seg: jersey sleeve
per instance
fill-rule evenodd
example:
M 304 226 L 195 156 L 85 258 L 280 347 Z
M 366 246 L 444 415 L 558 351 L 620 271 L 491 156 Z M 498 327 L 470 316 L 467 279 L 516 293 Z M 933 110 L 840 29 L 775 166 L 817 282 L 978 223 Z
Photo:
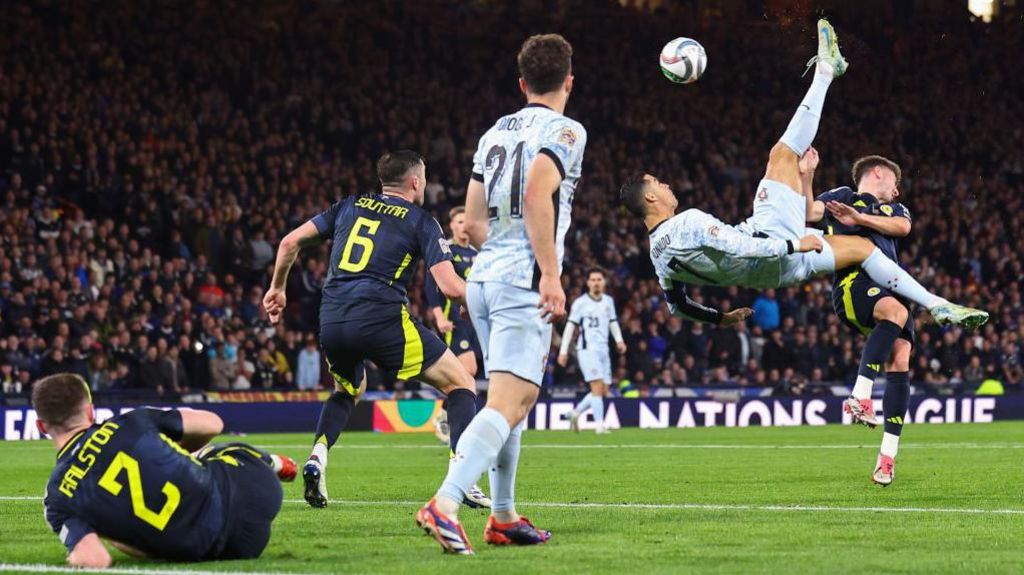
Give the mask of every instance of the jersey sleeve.
M 568 170 L 581 162 L 586 143 L 587 134 L 582 125 L 577 122 L 564 118 L 551 123 L 540 144 L 538 153 L 548 155 L 556 165 L 563 180 Z
M 664 278 L 659 281 L 663 291 L 670 311 L 673 315 L 685 317 L 693 320 L 715 324 L 721 323 L 722 313 L 718 310 L 703 305 L 694 301 L 688 296 L 685 284 L 674 282 L 670 279 Z
M 336 219 L 341 208 L 342 202 L 336 202 L 329 208 L 323 212 L 315 216 L 310 221 L 314 224 L 322 239 L 328 239 L 333 237 Z
M 580 298 L 574 301 L 570 309 L 570 312 L 568 317 L 568 321 L 576 325 L 580 325 L 582 318 L 582 306 L 580 303 Z
M 795 247 L 790 241 L 773 238 L 760 238 L 747 235 L 724 223 L 709 214 L 703 212 L 699 212 L 689 219 L 686 227 L 680 228 L 680 232 L 688 235 L 693 234 L 699 245 L 707 246 L 720 252 L 741 258 L 767 258 L 783 256 L 794 252 Z
M 425 299 L 429 308 L 439 307 L 443 307 L 445 303 L 445 298 L 432 275 L 428 269 L 425 274 L 424 286 L 425 292 Z
M 88 523 L 71 514 L 55 497 L 51 497 L 47 494 L 44 498 L 44 513 L 46 521 L 59 538 L 69 553 L 85 536 L 96 531 Z
M 851 187 L 843 186 L 820 194 L 816 199 L 823 202 L 835 201 L 848 204 L 853 195 L 853 191 Z
M 909 209 L 901 203 L 893 203 L 891 204 L 883 204 L 880 208 L 881 212 L 892 217 L 903 217 L 911 221 L 912 219 Z M 888 206 L 889 210 L 888 214 L 886 209 Z
M 429 269 L 441 261 L 451 261 L 453 258 L 450 247 L 437 220 L 429 215 L 424 214 L 419 223 L 418 240 L 420 250 L 429 276 Z
M 169 438 L 174 441 L 178 441 L 184 436 L 183 422 L 181 414 L 177 409 L 169 409 L 165 410 L 161 409 L 145 407 L 131 411 L 127 416 L 148 422 L 160 432 Z
M 486 135 L 480 138 L 477 148 L 473 156 L 473 163 L 471 177 L 474 180 L 482 183 L 484 181 L 485 157 L 484 148 Z
M 611 296 L 606 296 L 606 300 L 608 309 L 609 324 L 618 322 L 617 317 L 617 312 L 614 300 Z

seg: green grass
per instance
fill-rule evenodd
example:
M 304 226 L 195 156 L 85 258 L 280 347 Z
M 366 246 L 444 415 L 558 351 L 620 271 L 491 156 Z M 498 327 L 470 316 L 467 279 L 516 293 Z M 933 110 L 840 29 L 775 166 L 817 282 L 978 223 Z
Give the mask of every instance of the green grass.
M 321 511 L 302 505 L 300 484 L 288 485 L 272 541 L 260 560 L 169 566 L 137 561 L 115 553 L 117 565 L 154 568 L 313 573 L 610 573 L 835 573 L 839 572 L 1020 573 L 1024 565 L 1024 422 L 1018 423 L 925 425 L 909 427 L 898 461 L 896 483 L 884 490 L 868 481 L 881 434 L 860 427 L 720 428 L 673 430 L 620 430 L 610 436 L 527 431 L 519 472 L 519 510 L 555 534 L 550 544 L 534 548 L 491 548 L 482 542 L 485 514 L 467 510 L 461 516 L 479 555 L 472 557 L 442 556 L 438 546 L 414 527 L 413 513 L 436 489 L 446 469 L 446 450 L 430 436 L 348 433 L 331 455 L 328 478 L 333 505 Z M 43 522 L 40 501 L 0 499 L 0 563 L 63 564 L 64 549 Z M 4 473 L 0 478 L 0 496 L 40 496 L 55 456 L 48 443 L 0 443 Z M 308 435 L 257 435 L 245 440 L 302 460 L 307 453 Z M 638 503 L 723 505 L 732 508 L 595 506 L 540 506 L 530 502 L 574 504 Z M 1013 513 L 969 513 L 962 510 L 1017 510 Z M 896 511 L 909 508 L 953 510 L 948 512 Z M 784 510 L 767 506 L 802 506 L 816 509 Z

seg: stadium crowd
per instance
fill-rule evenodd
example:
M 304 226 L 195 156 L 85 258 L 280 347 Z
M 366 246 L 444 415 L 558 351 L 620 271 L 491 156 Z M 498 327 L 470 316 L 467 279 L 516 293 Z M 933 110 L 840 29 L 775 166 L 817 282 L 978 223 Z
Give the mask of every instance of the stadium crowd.
M 476 140 L 496 118 L 520 106 L 513 55 L 529 33 L 558 30 L 574 43 L 576 85 L 566 113 L 585 124 L 590 136 L 567 245 L 564 280 L 570 300 L 583 292 L 584 271 L 593 264 L 607 268 L 629 351 L 616 359 L 616 376 L 647 394 L 663 387 L 763 386 L 786 394 L 813 393 L 855 378 L 862 340 L 839 323 L 832 311 L 829 278 L 783 290 L 693 289 L 699 301 L 726 309 L 751 305 L 757 312 L 748 324 L 722 329 L 669 317 L 647 257 L 646 231 L 617 206 L 617 186 L 629 172 L 648 169 L 673 186 L 684 206 L 698 206 L 733 224 L 746 217 L 768 153 L 808 83 L 799 74 L 813 47 L 812 20 L 748 18 L 746 33 L 685 1 L 655 14 L 609 2 L 511 3 L 391 2 L 389 11 L 367 2 L 97 2 L 13 2 L 0 22 L 0 376 L 3 395 L 25 394 L 35 377 L 62 371 L 81 372 L 95 389 L 171 395 L 193 390 L 316 388 L 331 382 L 316 345 L 319 288 L 325 274 L 326 248 L 308 251 L 291 280 L 285 324 L 271 327 L 260 304 L 280 237 L 342 196 L 377 190 L 372 163 L 383 150 L 412 147 L 428 158 L 427 206 L 444 225 L 449 207 L 462 204 Z M 993 320 L 978 334 L 937 326 L 918 310 L 912 382 L 939 393 L 965 393 L 989 377 L 1020 390 L 1024 328 L 1022 245 L 1024 186 L 1024 108 L 1013 95 L 1024 91 L 1013 53 L 1024 41 L 1020 25 L 915 16 L 914 27 L 898 27 L 884 10 L 867 20 L 837 18 L 852 71 L 832 85 L 816 147 L 821 152 L 820 191 L 850 183 L 849 166 L 859 156 L 878 153 L 903 165 L 902 200 L 913 213 L 914 231 L 900 246 L 903 264 L 944 297 L 992 311 Z M 709 52 L 709 72 L 694 86 L 674 86 L 660 77 L 653 58 L 664 41 L 681 33 L 699 38 Z M 548 384 L 576 384 L 578 372 L 556 366 L 552 353 Z M 411 310 L 426 321 L 421 272 L 410 292 Z M 394 388 L 374 374 L 372 388 Z

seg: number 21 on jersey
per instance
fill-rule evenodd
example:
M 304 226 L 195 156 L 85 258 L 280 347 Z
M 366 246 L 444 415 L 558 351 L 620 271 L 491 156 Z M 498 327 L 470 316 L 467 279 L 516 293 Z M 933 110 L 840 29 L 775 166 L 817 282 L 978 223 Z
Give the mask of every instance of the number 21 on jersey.
M 485 166 L 489 169 L 493 169 L 487 191 L 488 216 L 491 220 L 499 218 L 499 205 L 500 197 L 495 197 L 494 191 L 497 184 L 502 178 L 508 157 L 508 153 L 505 147 L 500 145 L 495 145 L 490 148 L 485 157 Z M 523 150 L 525 142 L 520 140 L 511 153 L 511 160 L 513 164 L 510 184 L 509 203 L 510 201 L 509 211 L 511 218 L 523 218 L 522 211 L 523 206 L 522 191 L 524 186 L 523 161 Z

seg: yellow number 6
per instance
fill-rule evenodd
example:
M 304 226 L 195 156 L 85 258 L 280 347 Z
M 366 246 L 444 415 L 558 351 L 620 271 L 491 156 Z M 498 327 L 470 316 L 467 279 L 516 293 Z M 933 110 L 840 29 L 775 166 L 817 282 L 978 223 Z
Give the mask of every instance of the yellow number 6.
M 352 228 L 340 259 L 339 268 L 346 271 L 354 273 L 362 271 L 368 265 L 370 257 L 374 247 L 372 239 L 360 235 L 361 229 L 366 228 L 370 236 L 375 235 L 380 224 L 380 221 L 371 220 L 364 217 L 359 217 Z M 354 244 L 363 247 L 359 260 L 355 262 L 351 262 L 352 251 Z
M 126 471 L 133 512 L 140 519 L 158 530 L 163 531 L 179 504 L 181 499 L 180 490 L 173 484 L 166 481 L 161 491 L 167 499 L 162 509 L 158 511 L 153 511 L 146 506 L 138 461 L 130 456 L 123 452 L 119 452 L 99 481 L 99 485 L 115 496 L 119 495 L 123 487 L 117 478 L 122 470 Z

